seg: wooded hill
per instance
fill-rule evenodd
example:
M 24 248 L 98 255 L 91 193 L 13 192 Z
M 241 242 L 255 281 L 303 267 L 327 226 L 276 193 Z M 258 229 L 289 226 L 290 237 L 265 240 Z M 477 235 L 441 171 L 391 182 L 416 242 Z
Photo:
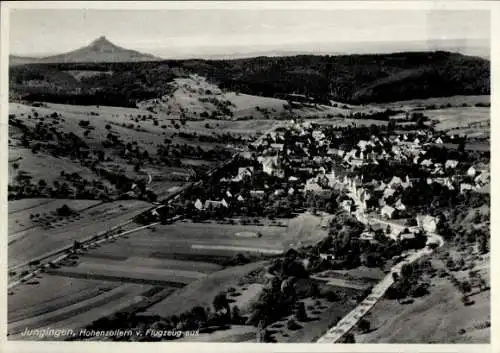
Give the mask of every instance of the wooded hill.
M 435 52 L 413 52 L 386 54 L 325 56 L 306 55 L 282 57 L 261 57 L 231 60 L 173 60 L 127 63 L 37 64 L 10 66 L 11 98 L 17 98 L 64 103 L 133 106 L 139 100 L 158 97 L 169 92 L 168 84 L 173 78 L 195 73 L 206 77 L 225 89 L 259 96 L 286 98 L 291 94 L 304 95 L 319 103 L 327 103 L 331 100 L 356 104 L 463 95 L 490 95 L 490 61 L 460 54 L 439 51 Z M 73 71 L 92 71 L 93 74 L 75 78 Z

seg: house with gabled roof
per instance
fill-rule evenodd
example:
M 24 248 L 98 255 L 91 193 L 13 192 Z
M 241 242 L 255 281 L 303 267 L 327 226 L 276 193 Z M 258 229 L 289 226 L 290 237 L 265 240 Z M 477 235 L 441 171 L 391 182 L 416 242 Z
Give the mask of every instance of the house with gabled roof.
M 474 166 L 471 166 L 467 171 L 467 175 L 471 177 L 475 177 L 476 175 L 476 168 L 475 170 Z
M 284 144 L 274 143 L 273 143 L 270 145 L 271 149 L 279 151 L 283 151 L 284 148 Z
M 456 160 L 447 160 L 445 163 L 445 169 L 455 169 L 457 166 L 459 162 Z
M 406 211 L 406 206 L 403 204 L 401 199 L 398 199 L 394 206 L 398 211 Z
M 384 217 L 388 219 L 392 219 L 395 215 L 396 213 L 396 209 L 393 207 L 386 205 L 382 207 L 380 212 L 382 217 Z
M 352 204 L 353 206 L 352 200 L 348 199 L 341 201 L 341 206 L 345 211 L 350 212 L 351 212 Z
M 403 184 L 403 182 L 401 178 L 397 176 L 393 176 L 393 177 L 390 181 L 388 185 L 388 187 L 392 188 L 395 187 L 399 186 Z
M 490 176 L 489 172 L 484 171 L 477 175 L 474 180 L 477 186 L 483 186 L 489 183 L 490 181 Z
M 467 191 L 473 190 L 474 188 L 474 186 L 472 184 L 468 183 L 461 183 L 460 186 L 460 193 L 465 193 Z
M 197 199 L 195 203 L 194 202 L 194 207 L 199 210 L 202 210 L 203 209 L 203 205 L 200 199 Z
M 386 184 L 382 181 L 380 181 L 380 183 L 375 189 L 375 191 L 383 191 L 387 188 L 387 184 Z
M 437 228 L 438 220 L 437 218 L 429 215 L 422 215 L 420 214 L 416 216 L 417 222 L 417 226 L 422 229 L 426 232 L 431 233 L 435 233 Z
M 263 198 L 265 195 L 265 191 L 261 190 L 252 190 L 251 189 L 250 194 L 252 197 Z
M 227 208 L 228 206 L 227 202 L 223 199 L 221 201 L 207 200 L 206 200 L 204 205 L 204 209 L 215 208 L 223 207 Z
M 364 140 L 360 140 L 357 145 L 360 149 L 361 151 L 365 151 L 367 146 L 370 145 L 369 141 Z
M 432 162 L 430 159 L 424 159 L 420 164 L 425 167 L 429 167 L 434 164 Z
M 395 190 L 391 188 L 386 188 L 383 193 L 383 198 L 386 199 L 394 195 L 395 194 Z
M 238 174 L 231 180 L 237 182 L 242 180 L 246 177 L 251 177 L 253 173 L 253 167 L 242 167 L 238 168 Z

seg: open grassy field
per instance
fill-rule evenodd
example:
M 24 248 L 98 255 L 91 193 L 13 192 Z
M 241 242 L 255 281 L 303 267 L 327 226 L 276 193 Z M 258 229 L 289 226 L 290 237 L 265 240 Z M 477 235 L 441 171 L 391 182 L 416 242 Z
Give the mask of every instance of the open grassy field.
M 152 286 L 137 284 L 128 284 L 123 284 L 94 296 L 71 304 L 69 303 L 65 306 L 61 306 L 49 312 L 31 317 L 11 323 L 8 327 L 8 331 L 12 335 L 18 334 L 26 328 L 42 328 L 46 327 L 55 328 L 67 328 L 77 329 L 89 324 L 93 321 L 101 317 L 106 316 L 142 300 L 140 295 L 152 288 Z M 12 339 L 19 339 L 19 336 L 13 336 Z
M 43 275 L 36 279 L 37 284 L 30 284 L 26 283 L 17 287 L 12 290 L 13 294 L 8 296 L 8 323 L 20 321 L 43 314 L 49 313 L 55 310 L 98 295 L 99 293 L 108 291 L 119 286 L 117 283 L 80 279 L 69 278 L 60 276 Z M 33 295 L 35 291 L 38 295 Z M 29 282 L 34 283 L 34 280 Z
M 171 116 L 181 116 L 182 114 L 200 116 L 204 111 L 210 114 L 215 113 L 222 116 L 227 115 L 221 106 L 225 106 L 227 110 L 231 112 L 232 118 L 237 119 L 252 117 L 258 119 L 263 118 L 270 119 L 282 117 L 289 109 L 287 100 L 252 95 L 222 90 L 216 85 L 209 82 L 203 77 L 192 75 L 189 77 L 176 79 L 172 82 L 173 92 L 160 98 L 140 102 L 138 106 L 142 109 L 151 109 L 156 113 L 165 114 Z M 309 107 L 303 106 L 292 107 L 293 112 L 299 116 L 305 118 L 317 115 L 337 114 L 349 112 L 347 108 L 317 105 Z
M 77 218 L 50 221 L 50 226 L 39 226 L 31 228 L 9 235 L 8 263 L 9 267 L 17 265 L 47 253 L 72 244 L 74 240 L 80 240 L 106 230 L 112 227 L 128 220 L 134 216 L 151 207 L 149 203 L 141 201 L 124 201 L 109 202 L 85 210 L 80 213 Z
M 38 207 L 36 206 L 47 204 L 53 201 L 53 199 L 41 198 L 25 198 L 27 199 L 16 200 L 10 201 L 8 204 L 8 214 L 14 214 L 18 212 L 23 211 L 29 210 Z
M 43 274 L 34 280 L 16 287 L 8 297 L 8 327 L 9 339 L 36 339 L 36 337 L 23 337 L 19 334 L 26 328 L 32 329 L 39 328 L 52 328 L 77 329 L 89 324 L 93 321 L 127 307 L 142 300 L 141 296 L 154 287 L 149 285 L 141 284 L 120 283 L 85 279 L 80 279 L 48 274 Z
M 52 185 L 54 181 L 64 181 L 60 174 L 61 170 L 69 174 L 77 173 L 83 178 L 91 180 L 97 179 L 96 174 L 88 168 L 65 157 L 55 157 L 41 153 L 33 154 L 31 150 L 26 148 L 10 147 L 9 152 L 9 166 L 9 185 L 13 182 L 18 170 L 28 172 L 35 181 L 44 180 L 48 185 Z M 108 187 L 111 185 L 104 179 L 103 184 Z M 13 167 L 16 163 L 16 168 Z
M 235 295 L 230 294 L 231 299 L 235 301 L 230 306 L 237 306 L 242 314 L 246 313 L 250 309 L 252 304 L 257 300 L 260 294 L 264 290 L 264 285 L 260 283 L 252 283 L 236 286 L 234 287 L 236 288 Z
M 360 126 L 381 125 L 387 125 L 388 121 L 368 119 L 356 119 L 348 118 L 336 117 L 334 118 L 323 118 L 313 119 L 312 122 L 322 125 L 338 127 L 344 127 L 352 125 Z
M 110 261 L 99 263 L 95 263 L 87 261 L 77 265 L 76 267 L 63 267 L 59 269 L 51 270 L 48 272 L 70 277 L 96 279 L 119 282 L 143 283 L 169 285 L 176 285 L 181 286 L 206 276 L 203 272 L 191 270 L 182 270 L 178 268 L 158 268 L 146 266 L 127 266 L 126 264 Z
M 420 99 L 407 100 L 403 101 L 399 101 L 388 103 L 378 104 L 374 104 L 374 106 L 378 106 L 387 107 L 393 109 L 412 109 L 422 107 L 426 107 L 434 105 L 438 107 L 445 105 L 450 104 L 455 107 L 465 104 L 469 106 L 472 106 L 478 103 L 485 104 L 490 103 L 491 97 L 488 95 L 473 95 L 469 96 L 459 96 L 443 97 Z
M 286 235 L 285 247 L 296 246 L 300 245 L 305 246 L 314 244 L 328 235 L 328 229 L 321 228 L 321 223 L 324 217 L 320 216 L 317 216 L 307 213 L 303 213 L 296 217 L 289 220 Z
M 234 120 L 218 120 L 206 119 L 201 121 L 188 121 L 185 126 L 181 127 L 180 131 L 189 132 L 196 132 L 200 134 L 208 135 L 215 131 L 220 132 L 235 134 L 242 136 L 252 136 L 269 130 L 279 120 L 271 119 L 257 119 L 233 121 Z
M 354 269 L 344 270 L 335 270 L 329 271 L 329 274 L 337 273 L 342 276 L 345 275 L 355 278 L 360 279 L 365 279 L 369 281 L 380 281 L 385 277 L 385 273 L 379 268 L 369 268 L 364 266 L 360 266 Z
M 213 273 L 202 279 L 195 281 L 183 288 L 175 292 L 160 302 L 147 309 L 145 313 L 151 315 L 159 315 L 164 316 L 177 315 L 189 309 L 198 305 L 206 307 L 212 305 L 213 298 L 220 292 L 226 290 L 230 287 L 236 287 L 244 276 L 263 267 L 266 263 L 261 261 L 245 265 L 232 267 L 219 271 Z
M 328 275 L 322 276 L 318 275 L 311 278 L 323 280 L 325 284 L 331 287 L 340 288 L 350 289 L 355 290 L 362 291 L 370 288 L 372 284 L 368 283 L 369 281 L 358 280 L 354 279 L 350 279 Z
M 490 123 L 490 107 L 461 107 L 459 108 L 454 108 L 431 110 L 425 111 L 425 115 L 429 117 L 432 120 L 437 121 L 436 129 L 448 132 L 450 134 L 464 134 L 470 138 L 485 138 L 489 137 Z
M 151 257 L 163 260 L 199 261 L 208 262 L 224 257 L 229 258 L 240 252 L 245 252 L 245 248 L 256 249 L 269 250 L 273 252 L 280 252 L 284 249 L 283 244 L 285 237 L 286 228 L 274 226 L 263 227 L 220 224 L 179 222 L 171 225 L 156 225 L 153 230 L 145 229 L 137 232 L 130 236 L 113 243 L 105 244 L 89 253 L 88 256 L 112 259 L 124 259 L 130 257 Z M 242 232 L 260 232 L 263 237 L 242 237 L 237 235 Z M 214 246 L 223 246 L 222 250 Z
M 490 343 L 490 328 L 482 326 L 491 320 L 490 315 L 490 290 L 474 294 L 470 298 L 476 303 L 466 307 L 461 301 L 462 294 L 452 284 L 448 278 L 442 278 L 434 277 L 431 281 L 430 294 L 420 298 L 416 298 L 413 303 L 401 305 L 396 301 L 384 299 L 377 303 L 370 314 L 371 327 L 375 329 L 368 333 L 356 335 L 356 342 L 363 343 Z M 489 281 L 489 258 L 485 258 L 482 262 L 477 263 L 476 268 Z M 467 276 L 466 271 L 459 271 L 464 273 L 456 273 L 457 278 L 465 279 Z M 445 266 L 437 260 L 433 260 L 433 267 L 438 268 Z M 461 329 L 466 331 L 462 334 L 458 333 Z M 462 257 L 463 253 L 456 255 Z
M 316 299 L 308 298 L 303 300 L 305 305 L 308 319 L 304 322 L 297 322 L 299 326 L 296 330 L 291 330 L 287 328 L 286 323 L 293 315 L 286 317 L 270 326 L 269 328 L 273 338 L 279 343 L 302 343 L 313 342 L 328 330 L 333 321 L 344 316 L 356 306 L 356 302 L 348 299 L 343 299 L 336 302 L 330 302 L 324 299 Z
M 56 199 L 23 199 L 19 200 L 9 201 L 8 207 L 9 209 L 8 226 L 9 241 L 16 238 L 15 234 L 29 228 L 36 227 L 42 222 L 50 217 L 56 222 L 60 219 L 62 221 L 65 217 L 57 217 L 57 213 L 56 210 L 64 205 L 66 205 L 76 212 L 80 212 L 91 207 L 95 207 L 101 203 L 100 201 L 92 200 L 57 199 Z M 39 213 L 40 217 L 31 218 L 30 216 L 35 216 Z M 76 213 L 73 218 L 73 219 L 77 217 Z
M 155 112 L 161 112 L 169 115 L 180 116 L 183 111 L 195 115 L 199 115 L 203 112 L 219 112 L 218 102 L 224 102 L 229 101 L 231 104 L 231 110 L 235 116 L 246 116 L 256 112 L 256 107 L 260 107 L 265 109 L 284 110 L 283 106 L 287 104 L 286 101 L 278 99 L 254 96 L 243 94 L 237 94 L 233 92 L 224 92 L 216 85 L 208 82 L 205 78 L 195 75 L 189 77 L 176 79 L 172 82 L 173 92 L 169 95 L 139 103 L 139 107 L 143 108 L 152 107 Z

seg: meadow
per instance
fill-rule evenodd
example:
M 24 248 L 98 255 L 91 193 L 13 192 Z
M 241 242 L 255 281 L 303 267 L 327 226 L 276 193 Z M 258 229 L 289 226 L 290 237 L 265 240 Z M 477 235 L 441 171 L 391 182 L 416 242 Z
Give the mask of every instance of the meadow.
M 34 213 L 38 210 L 41 214 L 41 218 L 46 220 L 42 224 L 9 235 L 9 243 L 8 260 L 9 268 L 23 263 L 61 248 L 72 245 L 75 240 L 81 240 L 95 235 L 112 227 L 128 221 L 133 217 L 151 207 L 151 204 L 143 201 L 126 200 L 100 204 L 95 207 L 88 208 L 80 212 L 78 216 L 60 220 L 48 219 L 49 215 L 42 213 L 45 205 L 39 206 L 39 209 L 35 208 L 24 211 L 25 215 L 22 219 L 29 219 L 27 212 Z M 57 200 L 60 203 L 66 202 Z

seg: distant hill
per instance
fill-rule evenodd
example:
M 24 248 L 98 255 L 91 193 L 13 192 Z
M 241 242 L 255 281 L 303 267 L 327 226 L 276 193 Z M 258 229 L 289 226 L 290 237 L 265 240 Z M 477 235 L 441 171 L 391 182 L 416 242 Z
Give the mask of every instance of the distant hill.
M 108 63 L 117 62 L 137 62 L 161 60 L 161 59 L 150 54 L 146 54 L 133 50 L 122 48 L 110 42 L 106 37 L 102 36 L 95 40 L 87 46 L 62 54 L 39 58 L 32 58 L 17 56 L 10 56 L 10 65 L 15 65 L 35 63 L 87 63 L 91 62 L 95 63 L 102 62 Z
M 490 61 L 482 58 L 447 52 L 408 52 L 388 54 L 369 54 L 326 56 L 303 55 L 291 57 L 263 57 L 225 61 L 205 62 L 209 67 L 200 66 L 198 74 L 210 76 L 219 83 L 221 87 L 250 94 L 277 97 L 293 93 L 302 94 L 314 98 L 321 103 L 332 100 L 356 104 L 459 95 L 485 95 L 490 93 Z
M 10 66 L 10 90 L 14 97 L 23 97 L 28 100 L 44 100 L 62 103 L 135 106 L 138 101 L 156 98 L 169 94 L 171 87 L 167 84 L 177 77 L 186 77 L 192 73 L 204 77 L 222 89 L 251 95 L 289 100 L 291 94 L 306 96 L 308 101 L 324 104 L 334 101 L 355 104 L 377 103 L 462 95 L 490 95 L 490 61 L 482 58 L 447 52 L 408 52 L 388 54 L 367 54 L 331 56 L 305 55 L 278 57 L 260 57 L 231 60 L 172 60 L 141 62 L 87 63 L 65 63 Z M 71 73 L 78 71 L 78 81 Z
M 9 58 L 9 65 L 21 65 L 34 63 L 39 62 L 37 61 L 41 59 L 40 58 L 32 57 L 26 57 L 14 55 L 10 55 Z

